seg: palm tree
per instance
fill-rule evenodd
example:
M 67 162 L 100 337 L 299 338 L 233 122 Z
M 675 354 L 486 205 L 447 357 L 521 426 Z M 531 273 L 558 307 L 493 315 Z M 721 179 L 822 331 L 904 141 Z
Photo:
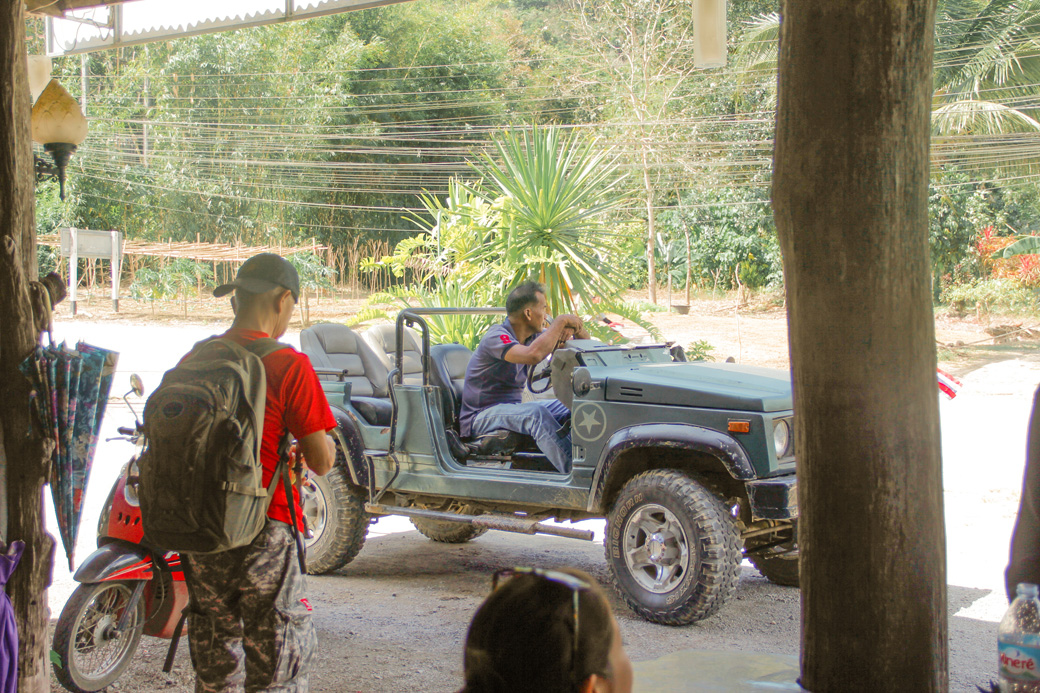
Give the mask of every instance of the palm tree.
M 1040 82 L 1040 0 L 991 0 L 982 4 L 977 0 L 944 0 L 939 3 L 936 25 L 935 68 L 935 96 L 933 102 L 933 129 L 936 134 L 953 135 L 977 134 L 987 135 L 1040 130 L 1040 123 L 1034 117 L 1037 111 L 1037 86 Z
M 988 135 L 1039 131 L 1037 87 L 1040 82 L 1040 0 L 940 0 L 936 19 L 933 114 L 933 132 L 938 135 Z M 737 47 L 737 69 L 742 82 L 760 84 L 768 81 L 775 87 L 780 18 L 779 13 L 770 13 L 749 21 Z

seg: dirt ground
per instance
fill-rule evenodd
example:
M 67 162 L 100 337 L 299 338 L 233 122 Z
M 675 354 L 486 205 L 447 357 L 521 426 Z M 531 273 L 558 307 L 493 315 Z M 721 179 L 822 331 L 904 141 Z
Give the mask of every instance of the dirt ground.
M 489 589 L 490 573 L 509 565 L 576 566 L 607 583 L 607 571 L 602 552 L 602 522 L 584 523 L 598 534 L 595 542 L 492 532 L 466 545 L 443 545 L 427 541 L 400 518 L 388 518 L 373 526 L 366 546 L 357 559 L 332 575 L 309 578 L 320 642 L 311 690 L 380 693 L 457 690 L 461 682 L 461 645 L 470 616 Z M 1040 349 L 1031 341 L 995 345 L 984 330 L 991 324 L 1023 322 L 997 316 L 957 319 L 940 314 L 935 323 L 941 365 L 964 380 L 959 398 L 942 404 L 947 518 L 951 691 L 971 691 L 994 676 L 995 627 L 1007 603 L 1000 591 L 1000 577 L 1020 486 L 1025 424 L 1033 388 L 1040 379 Z M 769 584 L 746 562 L 735 599 L 714 617 L 684 628 L 657 626 L 638 619 L 619 601 L 613 602 L 628 651 L 638 671 L 663 656 L 689 649 L 798 655 L 800 618 L 799 591 Z M 226 302 L 210 299 L 190 302 L 185 319 L 182 305 L 155 306 L 124 299 L 117 315 L 106 298 L 81 301 L 75 318 L 64 305 L 56 316 L 58 338 L 81 338 L 122 349 L 119 382 L 131 371 L 140 372 L 151 387 L 189 344 L 226 324 L 230 314 Z M 776 297 L 762 297 L 737 310 L 732 296 L 695 302 L 688 316 L 665 311 L 648 314 L 667 339 L 683 344 L 706 339 L 718 361 L 730 356 L 740 363 L 787 368 L 786 314 Z M 109 690 L 126 693 L 192 690 L 192 674 L 183 642 L 171 677 L 160 672 L 168 643 L 145 637 L 130 670 Z M 100 503 L 130 449 L 125 443 L 111 442 L 100 447 L 88 503 Z M 313 320 L 346 320 L 362 306 L 358 298 L 321 299 L 312 308 Z M 49 599 L 54 617 L 75 585 L 68 574 L 57 569 Z M 77 559 L 82 560 L 92 548 L 97 508 L 86 511 Z M 113 402 L 105 424 L 108 431 L 132 418 L 122 403 Z M 999 446 L 977 435 L 983 430 L 1004 430 Z M 989 466 L 984 482 L 977 475 L 979 459 Z M 688 691 L 701 690 L 692 681 Z

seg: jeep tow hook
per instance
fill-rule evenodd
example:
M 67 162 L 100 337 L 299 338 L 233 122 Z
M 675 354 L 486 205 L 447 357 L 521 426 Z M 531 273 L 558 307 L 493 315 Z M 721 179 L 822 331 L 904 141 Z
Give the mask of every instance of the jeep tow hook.
M 477 515 L 466 515 L 425 509 L 390 506 L 379 504 L 365 503 L 365 512 L 378 515 L 398 515 L 466 524 L 498 530 L 526 534 L 546 534 L 589 541 L 594 540 L 594 532 L 586 530 L 541 523 L 535 520 L 518 517 L 491 514 Z

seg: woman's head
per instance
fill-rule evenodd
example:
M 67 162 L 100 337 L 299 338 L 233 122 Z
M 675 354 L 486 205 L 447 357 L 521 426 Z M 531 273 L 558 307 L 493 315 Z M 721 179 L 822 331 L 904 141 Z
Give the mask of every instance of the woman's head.
M 578 570 L 546 571 L 519 568 L 495 574 L 500 583 L 475 614 L 468 633 L 464 659 L 466 693 L 629 693 L 631 689 L 631 666 L 621 644 L 620 635 L 605 594 L 590 576 Z

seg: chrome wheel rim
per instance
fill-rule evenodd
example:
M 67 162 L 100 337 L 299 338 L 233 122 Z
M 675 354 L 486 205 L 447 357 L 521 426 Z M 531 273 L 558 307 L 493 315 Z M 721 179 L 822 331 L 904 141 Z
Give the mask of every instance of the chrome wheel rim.
M 326 500 L 321 490 L 311 478 L 301 485 L 300 492 L 302 511 L 311 534 L 304 544 L 308 548 L 319 540 L 326 528 L 328 517 L 328 508 Z
M 133 640 L 132 634 L 139 625 L 139 610 L 135 608 L 128 621 L 124 631 L 117 630 L 118 622 L 129 603 L 131 592 L 124 584 L 111 584 L 96 593 L 83 610 L 75 625 L 74 643 L 71 654 L 75 671 L 88 680 L 103 680 L 116 673 L 127 656 Z
M 690 555 L 688 539 L 676 515 L 666 508 L 657 504 L 648 504 L 637 509 L 626 521 L 622 537 L 622 551 L 628 572 L 643 589 L 655 594 L 664 594 L 677 588 L 690 570 Z

